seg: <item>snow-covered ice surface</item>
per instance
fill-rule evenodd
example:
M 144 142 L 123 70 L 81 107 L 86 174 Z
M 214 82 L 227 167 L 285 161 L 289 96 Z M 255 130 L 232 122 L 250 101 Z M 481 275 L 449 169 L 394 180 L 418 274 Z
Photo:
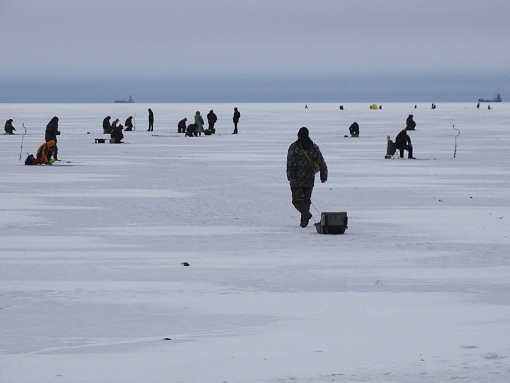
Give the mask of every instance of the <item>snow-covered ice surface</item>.
M 0 135 L 0 383 L 152 382 L 307 383 L 318 382 L 509 382 L 510 376 L 510 103 L 482 105 L 439 102 L 433 111 L 428 104 L 383 104 L 381 110 L 370 110 L 367 104 L 310 104 L 216 104 L 0 104 L 0 119 L 13 118 L 17 135 Z M 329 181 L 315 184 L 312 212 L 316 221 L 322 211 L 347 211 L 349 226 L 344 235 L 320 235 L 313 226 L 299 228 L 299 215 L 292 205 L 285 171 L 287 150 L 301 126 L 307 126 L 329 165 Z M 55 115 L 60 118 L 59 155 L 66 162 L 56 166 L 23 166 L 27 151 L 33 154 L 44 139 L 45 125 Z M 412 112 L 418 129 L 410 133 L 418 160 L 384 159 L 387 134 L 394 138 Z M 217 135 L 188 138 L 177 134 L 177 122 L 186 116 L 190 123 L 197 109 L 205 116 L 211 108 L 218 114 Z M 94 144 L 94 139 L 103 137 L 101 123 L 106 114 L 124 121 L 130 114 L 135 117 L 136 131 L 125 133 L 124 145 Z M 240 109 L 239 135 L 231 135 L 233 106 Z M 354 120 L 360 124 L 360 138 L 344 138 Z M 147 132 L 147 107 L 155 112 L 154 132 Z M 456 126 L 461 132 L 454 157 Z M 27 129 L 20 157 L 23 123 Z

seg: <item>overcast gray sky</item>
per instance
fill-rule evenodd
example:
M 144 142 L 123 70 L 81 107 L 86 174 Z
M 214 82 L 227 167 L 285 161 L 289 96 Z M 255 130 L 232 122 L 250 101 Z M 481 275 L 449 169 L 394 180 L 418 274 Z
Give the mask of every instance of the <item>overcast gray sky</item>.
M 492 96 L 499 90 L 504 98 L 510 98 L 510 0 L 473 1 L 469 0 L 202 0 L 86 0 L 0 0 L 0 19 L 2 55 L 0 62 L 0 102 L 65 101 L 107 102 L 131 94 L 136 101 L 186 102 L 191 101 L 375 101 L 460 101 Z

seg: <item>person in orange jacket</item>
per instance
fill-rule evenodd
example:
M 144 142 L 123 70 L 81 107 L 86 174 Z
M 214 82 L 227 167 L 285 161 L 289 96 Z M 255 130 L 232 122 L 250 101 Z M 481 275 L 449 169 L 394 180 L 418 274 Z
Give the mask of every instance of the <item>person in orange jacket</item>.
M 51 157 L 56 144 L 54 140 L 50 140 L 50 141 L 44 143 L 38 148 L 36 156 L 38 163 L 48 165 L 52 163 L 49 160 Z

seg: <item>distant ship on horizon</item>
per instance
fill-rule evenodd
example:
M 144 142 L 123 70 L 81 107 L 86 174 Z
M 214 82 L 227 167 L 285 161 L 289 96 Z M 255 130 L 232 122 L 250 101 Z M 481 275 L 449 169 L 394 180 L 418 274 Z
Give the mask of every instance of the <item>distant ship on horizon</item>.
M 121 100 L 115 100 L 115 103 L 134 103 L 134 101 L 130 94 L 129 97 L 127 99 Z
M 501 98 L 499 93 L 497 93 L 495 97 L 491 100 L 485 99 L 478 99 L 478 102 L 502 102 Z

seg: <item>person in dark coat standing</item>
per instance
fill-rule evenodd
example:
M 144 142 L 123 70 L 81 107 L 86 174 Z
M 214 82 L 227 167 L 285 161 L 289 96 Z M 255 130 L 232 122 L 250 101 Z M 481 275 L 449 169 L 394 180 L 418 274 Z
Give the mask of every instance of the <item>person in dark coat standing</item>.
M 238 128 L 237 126 L 241 115 L 240 114 L 237 107 L 235 107 L 234 110 L 233 118 L 234 128 L 234 132 L 231 134 L 238 134 Z
M 148 118 L 149 126 L 148 131 L 153 131 L 154 117 L 152 110 L 149 107 L 148 112 Z
M 403 158 L 403 154 L 404 150 L 408 150 L 408 159 L 414 159 L 413 154 L 413 148 L 411 142 L 411 140 L 408 134 L 406 129 L 403 129 L 396 137 L 395 142 L 395 146 L 400 152 L 400 158 Z
M 316 163 L 320 169 L 320 179 L 322 183 L 326 182 L 328 177 L 328 168 L 319 147 L 309 138 L 309 132 L 306 127 L 302 127 L 298 133 L 298 139 L 289 146 L 287 157 L 287 178 L 290 184 L 292 196 L 292 204 L 301 214 L 300 226 L 304 228 L 308 225 L 309 221 L 312 217 L 310 211 L 311 199 L 314 183 L 316 170 L 313 163 Z
M 16 129 L 12 126 L 13 119 L 7 119 L 5 123 L 4 129 L 6 133 L 7 134 L 11 135 L 15 133 L 13 133 Z
M 60 131 L 58 129 L 58 123 L 59 119 L 55 115 L 50 121 L 47 125 L 46 127 L 45 136 L 45 142 L 54 141 L 55 145 L 53 148 L 53 154 L 54 160 L 58 160 L 57 136 L 60 135 Z
M 204 127 L 203 129 L 204 121 L 200 113 L 200 111 L 196 111 L 195 117 L 194 122 L 195 120 L 195 125 L 197 126 L 196 131 L 197 132 L 200 137 L 203 132 L 204 134 Z
M 214 126 L 217 120 L 217 117 L 213 110 L 209 110 L 211 111 L 207 114 L 208 126 L 208 128 L 211 132 L 213 135 L 215 132 Z
M 112 116 L 108 116 L 104 118 L 103 123 L 103 134 L 111 134 L 112 128 L 110 121 L 111 117 Z
M 411 114 L 410 113 L 406 120 L 406 129 L 409 130 L 415 130 L 416 124 L 414 120 L 413 119 L 413 115 Z

